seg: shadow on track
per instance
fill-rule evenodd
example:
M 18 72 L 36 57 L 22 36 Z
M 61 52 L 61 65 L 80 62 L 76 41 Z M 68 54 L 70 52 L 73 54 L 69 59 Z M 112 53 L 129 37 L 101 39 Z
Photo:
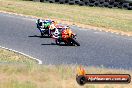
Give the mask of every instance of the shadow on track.
M 57 45 L 56 43 L 53 43 L 49 44 L 40 44 L 43 45 L 51 45 L 62 46 L 68 46 L 70 45 L 63 44 Z
M 42 36 L 34 35 L 32 36 L 27 36 L 29 37 L 33 37 L 44 38 L 52 38 L 48 36 Z
M 57 45 L 55 43 L 51 43 L 49 44 L 40 44 L 43 45 Z

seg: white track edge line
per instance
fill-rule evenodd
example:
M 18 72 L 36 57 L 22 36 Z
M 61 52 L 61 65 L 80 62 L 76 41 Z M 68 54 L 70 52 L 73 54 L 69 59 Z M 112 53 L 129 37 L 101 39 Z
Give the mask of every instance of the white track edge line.
M 26 54 L 15 50 L 11 49 L 1 46 L 0 47 L 0 48 L 4 49 L 15 52 L 16 53 L 18 53 L 25 56 L 37 61 L 39 63 L 37 64 L 42 64 L 42 61 L 38 59 Z

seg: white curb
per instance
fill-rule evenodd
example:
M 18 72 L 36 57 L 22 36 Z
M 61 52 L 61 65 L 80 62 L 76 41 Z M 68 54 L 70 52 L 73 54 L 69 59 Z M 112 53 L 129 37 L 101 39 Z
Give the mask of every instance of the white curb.
M 32 59 L 37 61 L 39 63 L 37 64 L 42 64 L 42 61 L 38 59 L 33 57 L 21 52 L 11 49 L 1 46 L 0 47 L 1 48 L 11 51 L 12 51 L 16 53 L 18 53 L 22 55 L 26 56 Z

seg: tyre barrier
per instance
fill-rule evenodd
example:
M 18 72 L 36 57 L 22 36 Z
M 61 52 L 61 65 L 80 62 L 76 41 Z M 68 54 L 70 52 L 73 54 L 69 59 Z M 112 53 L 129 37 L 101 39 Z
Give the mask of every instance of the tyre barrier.
M 89 6 L 93 7 L 93 6 L 97 7 L 101 7 L 116 8 L 117 7 L 118 8 L 132 10 L 132 0 L 34 0 L 32 1 L 42 2 L 57 3 L 62 4 L 66 4 L 73 5 L 78 4 L 80 6 Z

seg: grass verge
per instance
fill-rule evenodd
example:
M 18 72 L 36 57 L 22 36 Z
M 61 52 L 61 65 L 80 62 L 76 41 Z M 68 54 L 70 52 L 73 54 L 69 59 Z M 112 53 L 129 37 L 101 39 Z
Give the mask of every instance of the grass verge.
M 11 51 L 0 48 L 0 64 L 37 64 L 37 61 L 33 60 L 32 59 L 27 57 L 20 54 L 14 53 L 16 52 L 11 52 Z
M 65 65 L 60 65 L 56 66 L 52 65 L 40 65 L 36 64 L 36 62 L 27 57 L 21 55 L 7 50 L 1 49 L 0 50 L 0 62 L 3 62 L 5 63 L 3 64 L 0 63 L 0 88 L 130 88 L 132 87 L 132 83 L 128 84 L 87 84 L 83 86 L 78 85 L 76 82 L 75 78 L 76 74 L 76 70 L 77 66 L 75 65 L 69 65 L 71 66 Z M 92 74 L 90 73 L 99 74 L 115 74 L 113 73 L 119 74 L 123 74 L 123 73 L 132 75 L 132 71 L 124 70 L 113 69 L 109 69 L 102 67 L 85 67 L 87 73 Z M 12 62 L 11 64 L 7 64 L 10 62 Z M 16 63 L 18 64 L 15 64 Z
M 128 35 L 132 35 L 132 11 L 128 10 L 120 9 L 113 9 L 105 8 L 93 7 L 89 7 L 83 6 L 83 7 L 75 5 L 67 5 L 46 3 L 34 2 L 30 1 L 16 0 L 0 0 L 0 10 L 17 13 L 28 15 L 36 16 L 39 17 L 56 19 L 62 21 L 68 21 L 70 25 L 71 24 L 74 24 L 79 25 L 82 27 L 89 27 L 94 28 L 93 26 L 97 27 L 102 28 L 102 30 L 118 32 L 125 33 L 123 32 L 130 34 Z M 92 26 L 89 26 L 90 25 Z M 106 29 L 103 29 L 104 28 Z

